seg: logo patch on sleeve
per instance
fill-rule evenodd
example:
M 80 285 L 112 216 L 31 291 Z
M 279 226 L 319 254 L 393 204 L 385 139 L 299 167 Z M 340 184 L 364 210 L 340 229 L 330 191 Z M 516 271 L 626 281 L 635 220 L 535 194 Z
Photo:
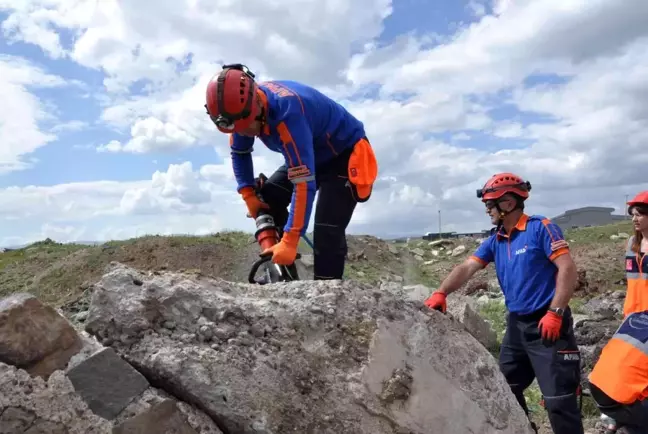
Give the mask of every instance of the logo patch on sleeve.
M 626 259 L 626 271 L 632 271 L 633 267 L 633 260 L 631 259 Z
M 299 165 L 301 166 L 292 167 L 288 169 L 288 178 L 289 180 L 293 180 L 297 178 L 301 178 L 310 176 L 311 172 L 310 171 L 306 165 Z
M 558 240 L 551 243 L 551 251 L 554 252 L 563 248 L 567 248 L 570 246 L 569 245 L 566 240 L 562 239 L 564 240 Z

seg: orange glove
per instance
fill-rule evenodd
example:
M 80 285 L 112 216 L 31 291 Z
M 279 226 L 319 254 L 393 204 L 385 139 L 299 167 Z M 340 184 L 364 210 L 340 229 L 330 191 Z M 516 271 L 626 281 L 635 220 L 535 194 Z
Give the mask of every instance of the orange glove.
M 439 310 L 443 313 L 446 313 L 447 305 L 446 301 L 447 295 L 440 291 L 435 291 L 427 300 L 423 303 L 428 307 L 432 309 Z
M 559 315 L 552 311 L 548 311 L 543 317 L 540 321 L 538 327 L 540 330 L 542 338 L 546 340 L 553 341 L 557 340 L 559 337 L 562 324 L 562 316 Z
M 248 209 L 248 217 L 256 218 L 258 213 L 260 209 L 269 209 L 268 205 L 260 200 L 256 195 L 255 191 L 252 187 L 249 186 L 242 188 L 239 192 L 244 200 Z
M 296 259 L 299 240 L 299 235 L 291 232 L 285 232 L 280 242 L 263 251 L 260 256 L 272 255 L 272 262 L 279 265 L 287 266 L 293 264 Z

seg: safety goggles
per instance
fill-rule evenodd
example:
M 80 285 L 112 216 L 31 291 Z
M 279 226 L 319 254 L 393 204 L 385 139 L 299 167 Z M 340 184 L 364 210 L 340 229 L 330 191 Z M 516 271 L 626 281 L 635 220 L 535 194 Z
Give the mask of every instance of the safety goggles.
M 496 192 L 503 189 L 507 189 L 516 188 L 527 192 L 531 191 L 531 185 L 529 181 L 513 185 L 509 185 L 498 187 L 493 187 L 487 188 L 477 189 L 476 194 L 479 199 L 483 198 L 487 194 Z
M 235 120 L 222 115 L 214 116 L 210 114 L 207 108 L 207 106 L 205 103 L 205 108 L 211 120 L 219 130 L 233 132 L 235 127 Z

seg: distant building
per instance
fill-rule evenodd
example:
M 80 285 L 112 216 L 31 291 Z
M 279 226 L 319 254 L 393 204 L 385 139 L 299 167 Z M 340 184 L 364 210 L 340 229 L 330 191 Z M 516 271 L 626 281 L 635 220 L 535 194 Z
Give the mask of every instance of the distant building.
M 599 226 L 614 223 L 620 221 L 627 220 L 627 216 L 617 215 L 613 215 L 614 208 L 589 206 L 570 210 L 551 219 L 555 223 L 563 230 L 581 227 Z

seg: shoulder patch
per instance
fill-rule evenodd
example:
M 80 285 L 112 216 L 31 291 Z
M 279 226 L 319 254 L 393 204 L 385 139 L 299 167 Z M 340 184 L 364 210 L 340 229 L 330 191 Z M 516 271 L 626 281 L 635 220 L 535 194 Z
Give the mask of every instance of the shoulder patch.
M 271 82 L 264 82 L 259 84 L 270 91 L 274 94 L 279 97 L 283 97 L 296 96 L 296 94 L 291 90 L 277 83 Z
M 551 243 L 551 251 L 554 252 L 561 249 L 565 248 L 569 248 L 569 244 L 566 240 L 562 239 L 555 241 Z
M 297 178 L 310 177 L 311 173 L 309 169 L 306 165 L 299 165 L 301 166 L 292 167 L 288 168 L 288 179 L 292 181 L 293 180 Z

